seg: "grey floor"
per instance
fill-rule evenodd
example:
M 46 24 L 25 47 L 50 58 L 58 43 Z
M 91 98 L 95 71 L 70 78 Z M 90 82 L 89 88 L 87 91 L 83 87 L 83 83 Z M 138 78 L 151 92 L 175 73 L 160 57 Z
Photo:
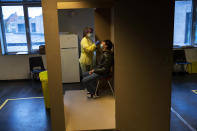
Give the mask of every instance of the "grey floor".
M 44 101 L 42 93 L 42 90 L 40 82 L 30 81 L 32 80 L 27 80 L 23 81 L 21 80 L 19 81 L 0 81 L 0 107 L 1 105 L 0 112 L 0 131 L 51 131 L 51 126 L 50 115 L 49 111 L 45 109 Z M 18 99 L 18 98 L 22 98 L 23 99 Z
M 22 131 L 28 129 L 28 131 L 33 131 L 37 130 L 42 131 L 51 131 L 50 117 L 49 112 L 45 108 L 43 99 L 28 99 L 26 100 L 16 100 L 8 101 L 6 105 L 0 110 L 0 131 Z M 197 90 L 197 75 L 178 75 L 173 77 L 172 90 L 172 106 L 173 110 L 181 116 L 190 126 L 190 128 L 173 112 L 171 112 L 171 124 L 170 131 L 191 131 L 191 127 L 197 131 L 197 95 L 191 90 Z M 0 107 L 8 99 L 22 98 L 35 97 L 42 97 L 42 90 L 40 82 L 31 81 L 30 79 L 26 81 L 0 81 Z M 75 90 L 81 90 L 80 84 L 64 84 L 64 92 Z
M 192 74 L 194 75 L 177 75 L 173 76 L 172 91 L 172 109 L 176 112 L 171 112 L 171 131 L 196 131 L 197 129 L 197 94 L 196 94 L 191 90 L 197 90 L 197 74 Z

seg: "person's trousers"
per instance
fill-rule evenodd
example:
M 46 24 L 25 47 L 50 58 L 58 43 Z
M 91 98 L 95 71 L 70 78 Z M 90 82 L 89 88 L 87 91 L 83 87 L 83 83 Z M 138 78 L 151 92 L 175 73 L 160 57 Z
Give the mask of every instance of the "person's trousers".
M 86 72 L 87 72 L 91 70 L 91 65 L 88 65 L 80 63 L 80 66 L 83 73 Z
M 89 93 L 93 95 L 95 94 L 97 83 L 97 81 L 103 77 L 104 76 L 102 76 L 98 74 L 94 73 L 90 75 L 89 72 L 85 72 L 84 74 L 83 72 L 82 86 L 83 84 L 84 88 L 86 88 Z

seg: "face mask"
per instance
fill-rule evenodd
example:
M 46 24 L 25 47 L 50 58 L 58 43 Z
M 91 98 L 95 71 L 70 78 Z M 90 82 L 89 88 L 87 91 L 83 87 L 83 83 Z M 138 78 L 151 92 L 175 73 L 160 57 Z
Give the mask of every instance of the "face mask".
M 100 48 L 103 49 L 103 44 L 100 44 Z
M 93 34 L 92 33 L 88 33 L 87 35 L 89 38 L 93 36 Z

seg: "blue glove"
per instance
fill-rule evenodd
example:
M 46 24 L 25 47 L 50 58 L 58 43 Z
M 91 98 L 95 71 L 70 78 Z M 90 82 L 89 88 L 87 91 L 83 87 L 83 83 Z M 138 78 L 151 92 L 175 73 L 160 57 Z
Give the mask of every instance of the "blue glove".
M 96 41 L 95 44 L 96 45 L 100 44 L 100 41 Z

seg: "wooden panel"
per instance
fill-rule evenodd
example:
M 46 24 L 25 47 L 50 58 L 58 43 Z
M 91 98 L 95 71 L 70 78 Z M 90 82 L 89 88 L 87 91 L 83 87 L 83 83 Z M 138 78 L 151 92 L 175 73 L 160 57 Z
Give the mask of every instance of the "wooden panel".
M 111 9 L 109 8 L 97 8 L 95 11 L 95 25 L 96 39 L 99 40 L 111 39 Z
M 57 5 L 57 9 L 70 9 L 85 8 L 97 8 L 95 7 L 100 8 L 108 8 L 112 7 L 112 2 L 106 2 L 98 1 L 100 2 L 88 1 L 83 1 L 79 2 L 58 2 Z
M 43 11 L 44 29 L 45 33 L 46 51 L 47 64 L 48 74 L 48 85 L 50 98 L 51 114 L 52 126 L 52 130 L 57 131 L 65 131 L 65 124 L 64 113 L 63 94 L 62 90 L 63 92 L 61 73 L 61 63 L 60 52 L 59 35 L 58 26 L 57 7 L 57 1 L 55 0 L 44 0 L 42 1 Z
M 171 86 L 171 80 L 172 54 L 171 54 L 173 39 L 173 4 L 168 1 L 155 1 L 154 3 L 144 0 L 139 1 L 134 1 L 126 3 L 123 1 L 118 1 L 115 6 L 115 54 L 115 77 L 116 99 L 116 124 L 118 130 L 125 131 L 168 131 L 170 130 Z
M 108 39 L 110 40 L 111 38 L 111 9 L 109 8 L 97 8 L 95 11 L 95 34 L 96 40 L 100 40 L 100 41 Z M 100 60 L 102 51 L 101 51 L 99 47 L 98 50 L 96 52 L 96 62 L 97 64 Z

